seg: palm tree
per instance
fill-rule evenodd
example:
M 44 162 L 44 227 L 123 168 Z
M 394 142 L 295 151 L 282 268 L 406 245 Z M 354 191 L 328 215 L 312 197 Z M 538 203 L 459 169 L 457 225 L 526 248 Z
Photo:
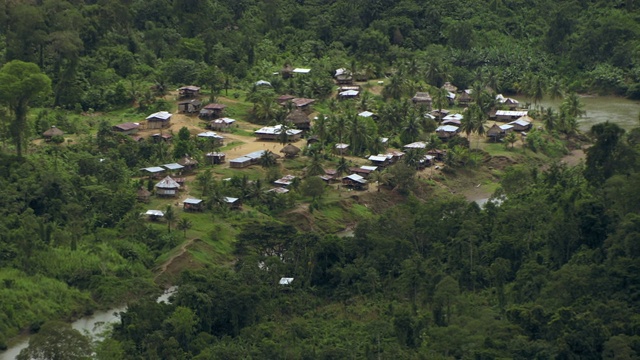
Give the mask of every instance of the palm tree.
M 475 132 L 477 133 L 478 137 L 477 144 L 477 148 L 479 148 L 479 143 L 480 139 L 485 133 L 485 129 L 484 124 L 485 126 L 486 119 L 483 113 L 476 107 L 472 107 L 468 110 L 470 111 L 474 111 L 475 113 L 474 119 L 475 127 Z
M 280 127 L 278 135 L 278 139 L 279 143 L 283 145 L 283 146 L 289 143 L 289 133 L 290 127 L 288 122 L 284 121 L 280 124 Z
M 551 99 L 562 98 L 564 95 L 564 86 L 565 88 L 564 82 L 560 79 L 556 77 L 554 77 L 549 80 L 547 91 Z
M 276 158 L 274 153 L 269 150 L 266 150 L 262 155 L 259 160 L 260 165 L 264 168 L 268 168 L 276 165 L 277 163 Z
M 470 138 L 471 133 L 475 131 L 476 129 L 475 111 L 472 111 L 470 107 L 464 115 L 461 123 L 460 130 L 466 134 L 468 141 Z
M 396 74 L 392 77 L 387 85 L 386 84 L 382 91 L 382 96 L 386 99 L 390 98 L 396 100 L 400 100 L 406 91 L 406 80 L 401 76 Z
M 549 107 L 542 111 L 542 119 L 544 123 L 545 127 L 545 129 L 549 132 L 553 131 L 555 128 L 557 117 L 555 112 L 552 107 Z
M 545 84 L 543 78 L 539 75 L 535 75 L 532 79 L 530 86 L 529 92 L 536 106 L 541 101 L 544 96 L 545 92 Z
M 168 233 L 172 232 L 171 231 L 172 224 L 177 220 L 177 216 L 174 211 L 172 206 L 171 205 L 167 205 L 164 215 L 165 221 L 167 222 L 168 228 Z
M 344 116 L 334 115 L 331 122 L 330 127 L 334 133 L 338 136 L 339 143 L 343 143 L 343 137 L 347 127 L 347 120 Z
M 407 123 L 403 128 L 402 132 L 400 136 L 403 143 L 408 144 L 414 142 L 420 135 L 420 125 L 416 118 L 417 117 L 412 116 L 407 119 Z
M 186 233 L 192 226 L 192 222 L 189 220 L 185 218 L 181 218 L 183 219 L 178 220 L 177 225 L 177 229 L 182 230 L 184 235 L 185 240 L 186 238 Z
M 306 174 L 308 176 L 321 175 L 325 173 L 325 171 L 323 167 L 322 166 L 322 160 L 320 156 L 320 154 L 316 153 L 311 159 L 310 163 L 307 167 Z
M 314 122 L 313 130 L 315 134 L 316 135 L 317 135 L 320 142 L 321 148 L 322 149 L 324 148 L 327 135 L 328 121 L 327 117 L 325 117 L 325 115 L 321 113 Z
M 566 112 L 566 114 L 572 117 L 577 118 L 586 115 L 586 111 L 584 110 L 584 106 L 579 96 L 575 92 L 571 92 L 564 100 L 561 106 L 562 111 Z
M 341 157 L 336 168 L 336 171 L 339 176 L 348 172 L 350 167 L 350 163 L 343 157 Z
M 509 132 L 505 138 L 506 141 L 510 144 L 511 144 L 511 147 L 513 150 L 514 144 L 518 139 L 518 138 L 514 132 Z
M 444 107 L 448 104 L 448 96 L 447 98 L 448 93 L 445 89 L 441 88 L 433 88 L 431 92 L 434 106 L 437 108 L 439 112 L 438 117 L 438 122 L 441 122 L 442 118 L 441 117 L 441 112 Z

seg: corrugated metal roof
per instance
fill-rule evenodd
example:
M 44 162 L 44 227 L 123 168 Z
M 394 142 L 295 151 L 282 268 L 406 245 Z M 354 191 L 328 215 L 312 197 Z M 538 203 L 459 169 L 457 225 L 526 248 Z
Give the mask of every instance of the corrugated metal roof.
M 167 170 L 161 167 L 147 167 L 140 170 L 146 171 L 151 173 L 155 173 L 164 171 Z
M 172 163 L 163 165 L 162 166 L 170 170 L 178 170 L 183 168 L 185 167 L 177 163 Z
M 439 126 L 436 130 L 436 132 L 442 131 L 447 132 L 457 132 L 459 128 L 457 126 L 449 125 L 441 125 L 443 126 Z
M 526 116 L 528 113 L 528 111 L 517 111 L 501 110 L 497 110 L 496 112 L 496 116 L 520 116 L 518 117 Z
M 145 215 L 150 216 L 156 216 L 160 217 L 164 216 L 164 212 L 159 210 L 147 210 L 145 213 Z
M 361 176 L 357 174 L 352 174 L 345 177 L 347 179 L 358 182 L 362 184 L 366 184 L 367 182 L 368 181 Z
M 296 68 L 291 72 L 298 73 L 309 73 L 311 70 L 312 69 L 304 68 Z
M 203 201 L 202 199 L 188 198 L 184 200 L 184 203 L 188 204 L 192 204 L 195 205 L 199 204 Z
M 146 120 L 158 119 L 161 120 L 167 120 L 171 118 L 172 114 L 166 111 L 161 111 L 152 114 L 147 117 Z

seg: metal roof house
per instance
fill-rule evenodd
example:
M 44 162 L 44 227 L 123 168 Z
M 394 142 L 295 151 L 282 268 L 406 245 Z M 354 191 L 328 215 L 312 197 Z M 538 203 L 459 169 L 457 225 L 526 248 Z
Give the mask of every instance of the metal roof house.
M 155 185 L 156 195 L 161 196 L 177 196 L 180 186 L 175 180 L 168 176 Z
M 170 119 L 171 121 L 172 114 L 168 112 L 164 111 L 160 111 L 152 114 L 146 117 L 147 124 L 147 128 L 152 129 L 168 128 L 171 124 Z

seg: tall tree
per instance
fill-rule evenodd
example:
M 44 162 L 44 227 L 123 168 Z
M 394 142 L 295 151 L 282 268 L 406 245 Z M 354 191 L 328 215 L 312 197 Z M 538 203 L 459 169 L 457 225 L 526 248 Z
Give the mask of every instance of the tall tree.
M 164 218 L 167 223 L 169 234 L 171 231 L 172 225 L 174 224 L 177 219 L 177 216 L 174 210 L 172 205 L 168 204 L 165 210 L 164 217 Z
M 40 69 L 36 64 L 23 62 L 18 60 L 14 60 L 4 65 L 0 70 L 0 101 L 8 107 L 13 115 L 13 119 L 10 125 L 10 133 L 16 146 L 17 155 L 21 158 L 25 137 L 27 134 L 28 129 L 26 116 L 29 108 L 30 102 L 39 96 L 45 95 L 51 91 L 51 81 L 45 74 L 41 73 Z

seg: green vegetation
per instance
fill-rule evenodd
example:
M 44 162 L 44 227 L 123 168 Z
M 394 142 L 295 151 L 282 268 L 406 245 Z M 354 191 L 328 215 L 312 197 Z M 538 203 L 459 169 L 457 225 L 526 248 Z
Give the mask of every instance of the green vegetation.
M 640 356 L 637 230 L 640 132 L 608 123 L 595 125 L 588 137 L 578 132 L 578 119 L 586 114 L 578 93 L 590 92 L 640 98 L 640 10 L 633 1 L 450 1 L 380 0 L 294 1 L 290 0 L 194 1 L 175 0 L 91 1 L 7 1 L 0 16 L 0 277 L 0 348 L 22 331 L 38 332 L 20 358 L 85 358 L 93 352 L 104 359 L 356 358 L 461 359 L 632 358 Z M 238 121 L 225 131 L 225 146 L 192 136 L 209 125 L 192 114 L 175 114 L 170 128 L 155 129 L 143 118 L 155 111 L 177 112 L 178 86 L 201 85 L 200 101 L 225 105 L 224 115 Z M 105 340 L 95 345 L 62 322 L 127 301 L 129 309 Z M 484 140 L 498 110 L 514 109 L 499 93 L 525 95 L 534 127 L 501 132 L 494 142 Z M 200 166 L 170 173 L 184 181 L 176 197 L 164 197 L 154 188 L 159 180 L 139 169 L 182 161 L 187 155 Z M 366 183 L 341 177 L 369 164 L 368 156 L 388 153 L 387 165 L 370 173 Z M 570 168 L 555 161 L 591 140 L 584 163 Z M 278 150 L 295 138 L 285 130 L 306 126 L 306 116 L 313 124 L 286 159 Z M 356 99 L 336 92 L 337 68 L 360 89 Z M 437 129 L 448 109 L 460 114 L 460 135 Z M 248 168 L 231 168 L 228 161 L 244 152 L 266 151 Z M 483 210 L 458 196 L 475 190 L 496 196 Z M 281 125 L 281 132 L 269 143 L 257 139 L 253 130 L 266 125 Z M 153 301 L 162 287 L 180 285 L 171 305 Z M 139 137 L 113 131 L 113 125 L 126 122 L 140 123 Z M 212 150 L 227 152 L 226 164 L 210 165 L 204 155 Z M 563 99 L 558 109 L 538 107 L 544 96 Z M 38 139 L 54 125 L 65 134 Z M 288 175 L 286 190 L 274 188 L 274 181 Z M 171 141 L 149 137 L 156 131 L 174 136 Z M 186 198 L 202 199 L 201 207 L 183 203 Z M 297 110 L 306 99 L 313 99 L 312 109 Z M 275 102 L 286 93 L 299 100 Z M 355 236 L 344 238 L 335 235 L 345 229 Z

